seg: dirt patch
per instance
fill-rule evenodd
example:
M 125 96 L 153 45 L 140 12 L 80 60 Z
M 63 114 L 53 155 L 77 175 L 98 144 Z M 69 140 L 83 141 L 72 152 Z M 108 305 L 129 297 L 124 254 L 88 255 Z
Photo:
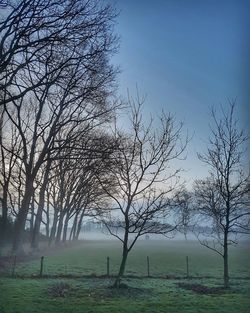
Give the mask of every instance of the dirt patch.
M 69 284 L 65 282 L 58 282 L 48 287 L 47 292 L 48 293 L 50 297 L 63 297 L 63 298 L 67 296 L 76 291 L 76 289 L 74 288 Z
M 225 292 L 225 289 L 222 287 L 209 287 L 199 284 L 180 283 L 179 283 L 176 285 L 180 288 L 193 291 L 199 294 L 221 294 Z
M 67 298 L 72 296 L 81 298 L 86 297 L 91 298 L 95 300 L 104 300 L 116 298 L 136 299 L 141 298 L 141 299 L 146 298 L 152 295 L 153 293 L 152 289 L 140 288 L 133 287 L 123 284 L 120 288 L 116 288 L 109 286 L 103 286 L 86 288 L 82 288 L 82 286 L 72 286 L 70 283 L 63 281 L 57 282 L 50 285 L 46 290 L 46 292 L 50 297 L 55 298 L 61 297 L 62 298 Z

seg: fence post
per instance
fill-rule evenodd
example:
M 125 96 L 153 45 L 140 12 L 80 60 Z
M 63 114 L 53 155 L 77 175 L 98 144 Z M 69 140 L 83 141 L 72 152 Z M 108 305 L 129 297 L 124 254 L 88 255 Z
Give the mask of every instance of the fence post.
M 17 256 L 15 254 L 12 267 L 12 276 L 13 278 L 15 274 L 16 262 Z
M 149 260 L 149 256 L 147 256 L 147 274 L 149 278 L 150 276 L 150 267 Z
M 44 256 L 41 257 L 40 270 L 40 277 L 42 277 L 43 273 L 43 268 Z
M 108 278 L 110 274 L 110 259 L 111 258 L 107 257 L 107 274 Z
M 189 259 L 187 255 L 186 257 L 186 273 L 188 279 L 189 277 Z

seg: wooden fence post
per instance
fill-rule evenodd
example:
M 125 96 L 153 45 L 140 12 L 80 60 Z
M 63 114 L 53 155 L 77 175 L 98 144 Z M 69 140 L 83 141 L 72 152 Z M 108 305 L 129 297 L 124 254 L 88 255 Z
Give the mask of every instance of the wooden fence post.
M 43 273 L 43 268 L 44 256 L 41 257 L 40 270 L 40 277 L 42 277 Z
M 189 259 L 187 255 L 186 257 L 186 275 L 188 279 L 189 277 Z
M 108 278 L 110 274 L 110 259 L 111 258 L 107 257 L 107 274 Z
M 150 276 L 150 267 L 149 260 L 149 256 L 147 256 L 147 274 L 149 278 Z
M 16 263 L 17 257 L 15 254 L 12 267 L 12 277 L 14 277 L 15 273 Z

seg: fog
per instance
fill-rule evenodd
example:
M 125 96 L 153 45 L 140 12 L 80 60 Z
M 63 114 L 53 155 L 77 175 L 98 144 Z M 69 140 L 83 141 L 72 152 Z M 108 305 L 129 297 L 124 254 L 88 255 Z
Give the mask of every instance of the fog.
M 192 232 L 188 232 L 186 236 L 182 233 L 178 232 L 173 236 L 166 236 L 154 234 L 146 235 L 144 235 L 138 238 L 139 241 L 143 241 L 160 240 L 164 241 L 168 240 L 175 241 L 181 241 L 185 240 L 190 241 L 197 241 L 198 243 L 197 237 Z M 114 236 L 111 235 L 111 234 L 100 231 L 82 231 L 79 236 L 79 240 L 119 240 Z M 244 234 L 237 237 L 238 241 L 249 241 L 250 243 L 250 235 L 248 235 Z M 200 236 L 200 239 L 209 239 L 208 237 Z M 132 235 L 130 235 L 130 239 L 132 239 L 135 237 Z M 119 232 L 119 236 L 122 237 L 122 232 Z

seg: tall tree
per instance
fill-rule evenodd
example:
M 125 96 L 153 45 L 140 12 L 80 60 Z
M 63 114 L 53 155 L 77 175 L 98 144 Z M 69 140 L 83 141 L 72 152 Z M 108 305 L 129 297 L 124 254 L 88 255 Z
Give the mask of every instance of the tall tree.
M 214 110 L 212 112 L 213 123 L 212 133 L 209 142 L 208 148 L 206 153 L 198 155 L 200 160 L 209 166 L 210 174 L 208 178 L 196 181 L 194 186 L 198 212 L 201 220 L 205 219 L 205 225 L 211 228 L 209 232 L 206 226 L 206 231 L 202 233 L 203 237 L 199 240 L 203 245 L 219 254 L 223 258 L 224 270 L 224 287 L 229 288 L 229 246 L 237 242 L 237 235 L 250 233 L 250 206 L 249 195 L 250 191 L 249 184 L 249 174 L 244 167 L 244 158 L 246 151 L 246 145 L 248 138 L 240 128 L 234 115 L 235 107 L 235 103 L 230 103 L 229 110 L 226 112 L 222 109 L 222 117 L 219 118 Z M 204 235 L 209 237 L 205 240 Z
M 96 178 L 95 173 L 101 166 L 102 170 L 102 174 L 108 171 L 107 168 L 109 158 L 114 149 L 115 143 L 111 137 L 102 131 L 95 128 L 85 132 L 83 136 L 66 149 L 60 151 L 60 155 L 55 156 L 58 159 L 53 161 L 53 167 L 49 170 L 48 183 L 45 187 L 50 195 L 49 199 L 50 206 L 53 207 L 54 215 L 53 225 L 51 231 L 50 243 L 55 242 L 58 244 L 62 242 L 65 243 L 67 239 L 69 222 L 74 216 L 74 232 L 71 237 L 77 238 L 77 233 L 79 232 L 83 218 L 86 214 L 90 212 L 89 207 L 103 195 L 103 191 L 101 194 L 98 181 Z M 39 217 L 37 209 L 36 223 Z M 46 172 L 45 170 L 44 177 Z
M 22 236 L 24 230 L 30 202 L 34 189 L 34 182 L 37 174 L 43 163 L 47 161 L 48 156 L 55 158 L 59 150 L 71 145 L 85 130 L 82 124 L 87 123 L 92 124 L 112 110 L 109 102 L 116 71 L 109 62 L 110 57 L 115 50 L 115 39 L 112 26 L 115 15 L 111 7 L 107 5 L 103 5 L 98 1 L 82 1 L 78 0 L 57 2 L 52 0 L 44 1 L 40 0 L 36 1 L 14 1 L 10 10 L 10 14 L 3 23 L 4 39 L 12 30 L 12 18 L 21 6 L 26 13 L 17 17 L 29 25 L 35 22 L 40 29 L 32 32 L 32 36 L 40 39 L 52 32 L 55 40 L 44 39 L 45 45 L 40 46 L 33 37 L 35 53 L 29 46 L 23 50 L 24 55 L 14 54 L 17 64 L 23 60 L 28 61 L 10 75 L 6 72 L 3 81 L 11 76 L 10 88 L 4 88 L 3 97 L 4 110 L 9 120 L 19 133 L 21 140 L 21 153 L 16 156 L 19 162 L 23 163 L 24 193 L 15 223 L 13 251 L 17 251 L 21 248 Z M 33 43 L 27 34 L 26 40 Z M 35 13 L 35 19 L 28 20 Z M 17 29 L 15 24 L 13 31 Z
M 42 218 L 44 210 L 45 210 L 46 188 L 48 184 L 49 180 L 49 173 L 51 169 L 51 166 L 52 160 L 49 158 L 47 162 L 45 164 L 44 168 L 42 168 L 44 172 L 39 178 L 42 180 L 40 185 L 38 199 L 38 203 L 37 207 L 33 230 L 30 226 L 31 236 L 31 246 L 33 250 L 37 250 L 38 248 L 39 243 L 40 227 L 43 220 Z M 46 209 L 49 209 L 48 205 Z
M 178 125 L 172 116 L 162 113 L 157 129 L 154 129 L 154 122 L 152 119 L 147 126 L 142 117 L 142 105 L 144 100 L 138 97 L 134 102 L 133 98 L 129 100 L 130 110 L 130 126 L 128 134 L 117 135 L 120 139 L 120 144 L 116 151 L 113 166 L 110 166 L 110 172 L 113 178 L 111 186 L 107 188 L 101 181 L 102 187 L 110 201 L 109 209 L 103 215 L 102 222 L 105 224 L 111 234 L 121 241 L 123 249 L 121 262 L 118 274 L 114 283 L 115 287 L 119 287 L 121 279 L 124 274 L 128 255 L 139 237 L 148 234 L 161 234 L 166 235 L 172 233 L 177 227 L 180 221 L 176 211 L 177 208 L 171 206 L 167 196 L 177 188 L 179 181 L 178 177 L 179 169 L 170 171 L 169 168 L 171 161 L 178 159 L 185 149 L 186 143 L 182 144 L 181 134 L 182 124 Z
M 0 137 L 0 195 L 2 216 L 1 216 L 0 239 L 0 249 L 7 239 L 8 243 L 11 238 L 6 238 L 5 234 L 6 235 L 8 220 L 10 218 L 11 212 L 10 208 L 11 206 L 11 189 L 13 192 L 13 186 L 15 177 L 20 166 L 17 161 L 17 155 L 21 152 L 20 137 L 17 131 L 13 125 L 8 125 L 7 121 L 4 115 L 4 111 L 3 110 L 0 119 L 2 122 L 2 127 Z

